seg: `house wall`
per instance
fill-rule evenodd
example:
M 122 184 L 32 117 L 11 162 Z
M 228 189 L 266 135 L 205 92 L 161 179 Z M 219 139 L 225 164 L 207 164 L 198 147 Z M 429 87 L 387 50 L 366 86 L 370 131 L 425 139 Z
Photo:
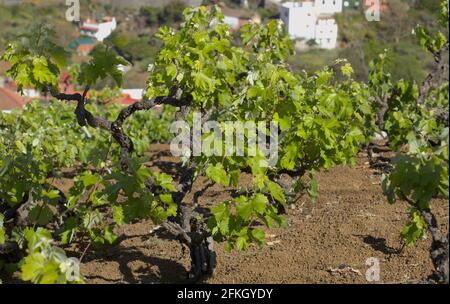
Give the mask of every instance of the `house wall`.
M 316 43 L 322 48 L 331 49 L 336 47 L 337 38 L 338 34 L 338 27 L 334 19 L 330 18 L 331 19 L 318 19 L 316 24 L 315 31 L 315 35 Z
M 111 20 L 113 21 L 100 23 L 98 25 L 98 30 L 95 36 L 98 41 L 102 41 L 109 36 L 112 32 L 117 26 L 116 19 L 114 18 Z
M 284 3 L 281 9 L 280 14 L 283 21 L 287 26 L 288 31 L 289 35 L 293 38 L 303 38 L 307 40 L 314 38 L 315 32 L 314 27 L 316 20 L 317 11 L 312 2 L 287 2 L 289 3 Z
M 130 98 L 134 99 L 135 100 L 142 100 L 144 93 L 144 89 L 123 89 L 121 90 L 122 94 L 130 96 Z
M 280 18 L 285 24 L 290 37 L 294 39 L 299 38 L 307 40 L 314 39 L 320 48 L 324 48 L 331 49 L 336 47 L 338 28 L 335 20 L 330 16 L 336 13 L 342 12 L 343 0 L 314 0 L 316 1 L 290 2 L 283 3 L 280 9 Z M 328 18 L 323 18 L 325 16 Z
M 83 27 L 90 28 L 88 29 L 81 29 L 80 32 L 83 35 L 95 38 L 99 41 L 102 41 L 109 36 L 112 32 L 117 26 L 116 18 L 112 18 L 112 20 L 108 22 L 97 23 L 85 22 L 83 23 Z

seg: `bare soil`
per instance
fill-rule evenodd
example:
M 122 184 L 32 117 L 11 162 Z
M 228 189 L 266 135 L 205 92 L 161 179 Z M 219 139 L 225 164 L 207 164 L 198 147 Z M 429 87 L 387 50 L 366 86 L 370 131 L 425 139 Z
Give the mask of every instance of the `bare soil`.
M 419 241 L 414 247 L 401 249 L 399 233 L 407 219 L 407 204 L 400 202 L 393 205 L 388 204 L 382 193 L 380 184 L 381 176 L 378 172 L 369 168 L 365 152 L 358 155 L 356 167 L 340 166 L 318 174 L 319 188 L 319 198 L 315 205 L 305 196 L 287 210 L 288 228 L 265 229 L 268 243 L 263 249 L 251 247 L 245 252 L 224 252 L 222 244 L 216 244 L 218 266 L 215 276 L 205 279 L 204 283 L 369 283 L 365 275 L 370 266 L 365 264 L 369 257 L 378 258 L 380 267 L 380 283 L 420 282 L 428 277 L 433 269 L 428 250 L 431 242 L 430 238 Z M 178 283 L 184 281 L 189 267 L 189 251 L 184 252 L 178 241 L 151 232 L 155 227 L 149 220 L 125 225 L 119 230 L 127 237 L 117 246 L 88 250 L 83 258 L 82 271 L 89 283 Z M 206 179 L 198 179 L 187 200 L 198 200 L 199 205 L 206 211 L 217 203 L 230 198 L 230 190 L 217 185 L 211 185 Z M 171 157 L 167 145 L 153 145 L 149 153 L 152 168 L 176 175 L 179 167 L 178 159 Z M 449 203 L 442 199 L 433 201 L 433 209 L 443 230 L 448 232 Z M 81 255 L 86 244 L 77 244 L 73 249 L 76 255 Z M 243 174 L 240 185 L 250 184 L 251 177 Z M 69 187 L 66 182 L 61 188 Z

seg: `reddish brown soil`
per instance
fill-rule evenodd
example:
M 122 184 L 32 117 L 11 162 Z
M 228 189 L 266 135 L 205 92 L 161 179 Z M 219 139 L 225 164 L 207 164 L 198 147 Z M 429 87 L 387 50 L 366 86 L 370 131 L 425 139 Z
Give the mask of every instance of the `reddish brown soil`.
M 379 258 L 381 282 L 388 283 L 414 282 L 426 279 L 433 269 L 429 256 L 430 238 L 420 241 L 413 247 L 397 252 L 401 245 L 399 233 L 407 218 L 407 207 L 405 203 L 388 204 L 381 191 L 380 180 L 381 176 L 369 168 L 365 154 L 360 153 L 356 167 L 340 166 L 319 174 L 319 198 L 316 205 L 312 205 L 307 197 L 301 198 L 298 203 L 287 211 L 288 229 L 266 229 L 269 245 L 262 249 L 251 247 L 247 251 L 226 253 L 221 244 L 217 244 L 218 266 L 214 277 L 206 279 L 205 283 L 367 283 L 365 276 L 367 270 L 366 259 L 373 257 Z M 152 236 L 150 232 L 154 227 L 151 222 L 144 221 L 123 226 L 120 231 L 127 237 L 118 246 L 88 251 L 83 259 L 82 270 L 89 283 L 170 283 L 183 281 L 189 268 L 189 254 L 187 250 L 183 255 L 182 247 L 177 241 L 161 236 Z M 194 188 L 188 199 L 197 197 L 201 207 L 208 208 L 230 197 L 230 192 L 217 185 L 209 186 L 202 195 L 194 195 L 209 183 L 201 178 L 194 184 Z M 152 167 L 177 174 L 176 159 L 170 157 L 166 146 L 154 145 L 150 151 Z M 433 209 L 443 229 L 448 232 L 448 202 L 437 200 L 433 204 Z M 354 271 L 331 272 L 330 270 L 340 268 L 351 267 Z M 242 185 L 250 182 L 250 176 L 241 176 Z M 79 254 L 85 249 L 80 245 L 75 254 Z

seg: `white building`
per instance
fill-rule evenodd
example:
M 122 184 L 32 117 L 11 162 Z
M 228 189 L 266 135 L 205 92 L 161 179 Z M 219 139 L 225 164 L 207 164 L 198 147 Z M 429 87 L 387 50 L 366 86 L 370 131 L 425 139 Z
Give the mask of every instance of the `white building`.
M 135 100 L 142 100 L 144 93 L 144 89 L 122 89 L 121 91 L 123 95 L 127 95 L 131 98 Z
M 94 38 L 101 42 L 111 34 L 113 30 L 117 27 L 117 23 L 115 17 L 104 17 L 100 23 L 89 19 L 84 22 L 80 29 L 80 34 Z
M 283 3 L 280 9 L 280 16 L 287 28 L 289 35 L 294 39 L 301 38 L 305 40 L 315 40 L 315 41 L 319 47 L 330 49 L 336 47 L 338 27 L 333 17 L 333 14 L 342 12 L 343 0 L 316 0 L 312 1 L 290 2 Z
M 343 5 L 343 1 L 341 0 L 315 0 L 314 3 L 315 6 L 318 10 L 320 14 L 333 14 L 342 12 Z
M 289 35 L 293 38 L 303 38 L 307 40 L 315 38 L 315 24 L 317 17 L 317 10 L 312 1 L 306 1 L 304 2 L 289 2 L 283 3 L 280 9 L 280 16 L 282 20 L 285 24 L 287 28 Z
M 316 22 L 315 29 L 315 39 L 316 43 L 322 48 L 328 49 L 332 49 L 336 47 L 336 45 L 338 34 L 338 27 L 334 18 L 332 17 L 319 17 Z

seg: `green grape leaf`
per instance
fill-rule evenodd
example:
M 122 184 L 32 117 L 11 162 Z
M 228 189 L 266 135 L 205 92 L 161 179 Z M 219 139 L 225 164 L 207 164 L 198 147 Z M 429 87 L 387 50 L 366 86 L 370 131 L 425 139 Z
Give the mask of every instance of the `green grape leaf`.
M 6 240 L 5 231 L 3 226 L 4 224 L 4 218 L 3 214 L 0 214 L 0 245 L 4 244 Z
M 124 215 L 124 211 L 122 206 L 115 205 L 114 204 L 112 208 L 113 210 L 113 218 L 116 224 L 120 226 L 124 224 L 124 219 L 125 219 Z
M 279 202 L 284 205 L 286 204 L 284 193 L 282 188 L 276 183 L 272 181 L 269 181 L 267 185 L 268 185 L 269 191 L 273 198 Z
M 44 205 L 37 205 L 33 208 L 31 209 L 29 214 L 29 218 L 32 222 L 36 222 L 39 225 L 46 225 L 51 222 L 54 216 L 54 214 L 47 204 L 44 203 Z
M 239 250 L 245 250 L 247 248 L 248 244 L 247 240 L 249 239 L 245 236 L 239 236 L 236 240 L 236 245 Z
M 221 163 L 217 163 L 216 165 L 209 165 L 207 169 L 206 170 L 206 175 L 212 180 L 217 183 L 221 184 L 225 186 L 229 186 L 230 182 L 230 178 L 228 176 L 226 171 Z

